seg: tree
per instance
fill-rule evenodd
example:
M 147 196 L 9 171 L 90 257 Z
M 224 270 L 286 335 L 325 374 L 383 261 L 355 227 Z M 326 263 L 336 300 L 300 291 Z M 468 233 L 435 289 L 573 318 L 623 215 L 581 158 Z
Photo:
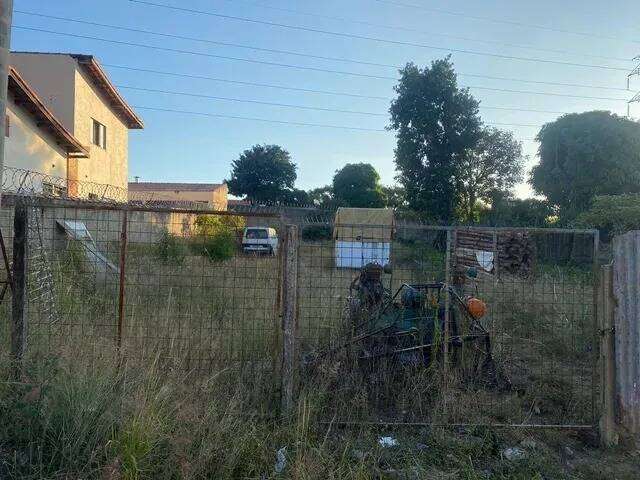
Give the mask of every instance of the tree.
M 467 89 L 459 88 L 450 57 L 432 62 L 430 67 L 420 69 L 410 62 L 400 72 L 401 77 L 395 89 L 397 95 L 390 107 L 391 123 L 389 128 L 396 131 L 397 142 L 395 158 L 399 181 L 405 189 L 410 208 L 427 213 L 433 220 L 449 222 L 453 220 L 456 205 L 459 200 L 457 176 L 460 169 L 460 163 L 478 143 L 481 135 L 481 122 L 478 112 L 479 102 L 471 96 Z
M 308 191 L 307 193 L 310 203 L 315 206 L 319 208 L 326 208 L 324 209 L 332 208 L 335 204 L 332 187 L 328 185 L 324 185 L 326 186 L 316 188 Z
M 393 186 L 383 186 L 382 189 L 385 199 L 385 205 L 386 207 L 400 210 L 407 209 L 409 205 L 407 201 L 406 192 L 402 186 L 395 185 Z
M 552 207 L 547 201 L 532 198 L 524 199 L 514 199 L 509 192 L 497 191 L 490 194 L 490 207 L 480 214 L 480 220 L 481 223 L 493 226 L 510 226 L 519 227 L 532 226 L 543 227 L 548 225 L 555 214 Z
M 512 133 L 493 128 L 483 128 L 478 144 L 467 155 L 460 158 L 459 171 L 456 176 L 457 190 L 459 194 L 458 217 L 463 220 L 476 220 L 478 200 L 488 204 L 496 192 L 508 192 L 522 177 L 523 160 L 521 144 L 515 140 Z
M 291 160 L 289 152 L 277 145 L 256 145 L 249 149 L 245 150 L 238 159 L 232 162 L 231 179 L 226 182 L 230 193 L 237 196 L 246 196 L 248 200 L 262 202 L 283 202 L 290 198 L 294 190 L 294 183 L 297 177 L 296 171 L 297 167 Z
M 384 206 L 384 195 L 380 183 L 380 177 L 372 165 L 364 163 L 348 164 L 341 169 L 337 171 L 333 178 L 332 188 L 335 201 L 338 206 L 379 208 Z
M 588 210 L 595 196 L 640 193 L 640 123 L 616 115 L 605 111 L 593 111 L 577 114 L 570 114 L 562 116 L 555 121 L 544 125 L 536 137 L 540 144 L 538 150 L 540 161 L 532 170 L 530 182 L 536 192 L 543 195 L 554 205 L 558 207 L 561 220 L 568 223 L 582 212 Z

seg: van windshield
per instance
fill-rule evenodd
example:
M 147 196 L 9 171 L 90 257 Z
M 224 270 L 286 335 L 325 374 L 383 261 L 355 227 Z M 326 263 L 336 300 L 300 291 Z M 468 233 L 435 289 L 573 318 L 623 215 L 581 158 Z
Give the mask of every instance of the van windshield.
M 267 239 L 268 237 L 268 231 L 265 229 L 248 229 L 245 235 L 247 239 Z

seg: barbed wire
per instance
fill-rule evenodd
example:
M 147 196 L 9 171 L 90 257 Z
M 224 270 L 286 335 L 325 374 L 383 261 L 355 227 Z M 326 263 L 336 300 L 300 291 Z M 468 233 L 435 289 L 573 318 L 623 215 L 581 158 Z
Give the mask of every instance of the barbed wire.
M 72 180 L 31 170 L 4 166 L 2 177 L 2 193 L 28 197 L 45 198 L 87 203 L 95 203 L 120 206 L 129 204 L 140 207 L 160 207 L 202 210 L 223 210 L 224 206 L 214 202 L 206 203 L 179 200 L 154 192 L 140 192 L 113 185 L 86 181 Z

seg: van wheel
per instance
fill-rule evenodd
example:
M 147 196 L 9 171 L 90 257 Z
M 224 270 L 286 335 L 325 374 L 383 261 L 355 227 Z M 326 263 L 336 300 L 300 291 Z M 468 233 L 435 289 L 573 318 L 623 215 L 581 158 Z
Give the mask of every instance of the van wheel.
M 269 256 L 275 256 L 274 250 L 273 247 L 270 247 L 269 252 Z

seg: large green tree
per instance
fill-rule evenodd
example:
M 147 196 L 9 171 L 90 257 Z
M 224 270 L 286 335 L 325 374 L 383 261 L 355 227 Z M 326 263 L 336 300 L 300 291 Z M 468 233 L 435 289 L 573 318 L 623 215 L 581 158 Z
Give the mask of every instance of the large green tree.
M 341 169 L 337 171 L 333 178 L 332 188 L 334 200 L 338 206 L 355 207 L 359 207 L 363 208 L 367 207 L 376 208 L 383 207 L 385 202 L 379 175 L 372 165 L 364 163 L 359 163 L 355 164 L 347 164 Z
M 530 181 L 536 193 L 546 196 L 550 203 L 558 208 L 561 220 L 565 222 L 570 221 L 589 208 L 595 196 L 640 193 L 640 123 L 616 115 L 605 111 L 593 111 L 577 114 L 570 114 L 562 116 L 555 121 L 544 125 L 536 137 L 540 144 L 538 150 L 540 161 L 532 170 Z
M 483 128 L 478 143 L 474 148 L 469 150 L 468 155 L 461 156 L 457 172 L 455 176 L 459 198 L 458 209 L 458 217 L 462 220 L 471 221 L 476 220 L 478 202 L 489 204 L 497 192 L 502 192 L 506 195 L 516 183 L 522 179 L 523 160 L 522 155 L 522 147 L 520 142 L 516 141 L 512 133 L 494 128 Z
M 437 221 L 452 222 L 459 199 L 459 183 L 456 179 L 460 172 L 461 163 L 477 145 L 482 133 L 481 122 L 478 112 L 479 103 L 466 89 L 458 87 L 456 75 L 449 57 L 434 62 L 422 70 L 411 62 L 400 71 L 401 78 L 395 88 L 397 96 L 393 101 L 390 108 L 391 121 L 390 128 L 396 131 L 397 142 L 395 158 L 399 181 L 405 189 L 410 208 L 424 213 Z
M 230 194 L 238 196 L 244 196 L 251 201 L 266 202 L 286 202 L 295 196 L 294 184 L 297 177 L 296 171 L 297 167 L 291 160 L 289 152 L 277 145 L 254 145 L 253 147 L 244 151 L 232 164 L 231 178 L 227 182 Z

